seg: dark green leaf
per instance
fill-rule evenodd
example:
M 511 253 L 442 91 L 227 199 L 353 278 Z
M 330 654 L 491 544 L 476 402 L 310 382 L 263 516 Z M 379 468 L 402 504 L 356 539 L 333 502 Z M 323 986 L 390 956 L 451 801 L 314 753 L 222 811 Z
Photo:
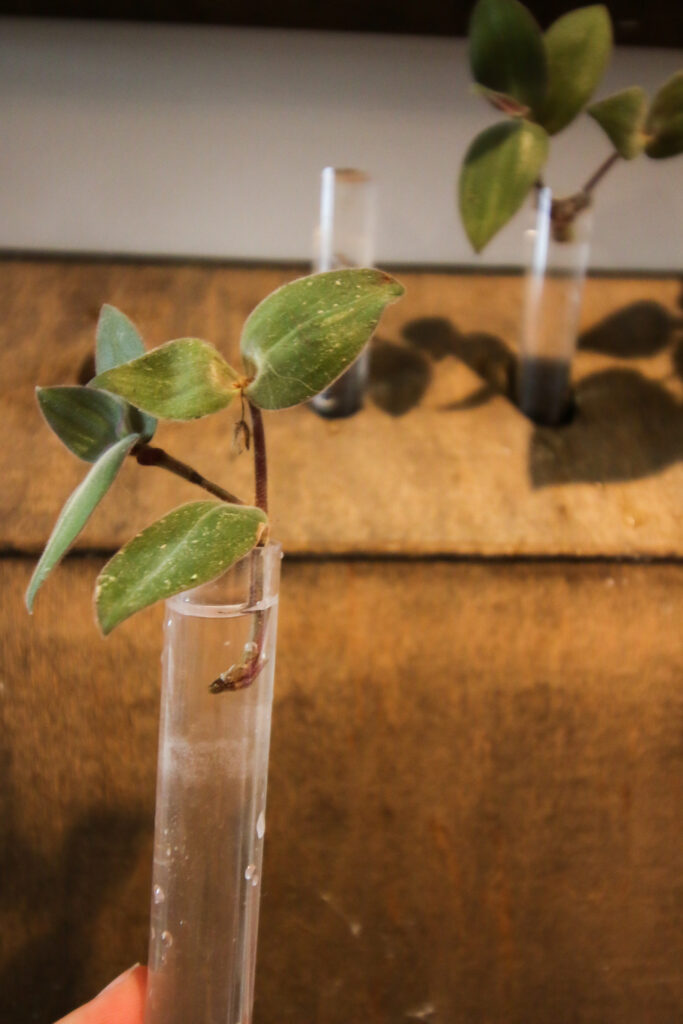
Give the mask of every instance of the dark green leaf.
M 85 478 L 68 499 L 62 510 L 30 581 L 25 598 L 27 609 L 32 612 L 36 592 L 67 551 L 87 522 L 95 508 L 110 487 L 130 449 L 139 440 L 139 435 L 133 434 L 119 440 L 100 457 L 91 468 Z
M 132 321 L 114 306 L 104 304 L 101 309 L 96 332 L 96 372 L 101 374 L 115 367 L 144 355 L 145 351 L 143 339 Z M 152 438 L 156 429 L 156 418 L 138 411 L 132 418 L 135 429 L 140 431 L 147 441 Z
M 166 419 L 187 420 L 201 417 L 225 408 L 237 394 L 235 383 L 239 378 L 235 371 L 226 363 L 214 347 L 201 339 L 185 338 L 169 342 L 132 361 L 98 375 L 91 384 L 121 396 L 137 407 L 157 417 Z
M 61 386 L 49 388 L 37 388 L 36 393 L 40 409 L 48 424 L 68 449 L 84 461 L 95 462 L 103 452 L 124 436 L 138 432 L 137 424 L 132 422 L 130 413 L 135 411 L 121 398 L 90 387 Z
M 306 401 L 330 385 L 357 357 L 372 334 L 386 305 L 396 300 L 405 291 L 400 283 L 382 271 L 364 268 L 326 272 L 297 280 L 278 289 L 259 304 L 246 321 L 241 340 L 242 353 L 250 375 L 255 379 L 244 392 L 250 400 L 265 409 L 279 409 L 296 405 Z
M 147 606 L 217 577 L 252 549 L 258 541 L 268 519 L 260 509 L 211 501 L 199 501 L 181 506 L 151 525 L 123 547 L 104 567 L 98 578 L 96 590 L 96 604 L 98 619 L 105 635 L 126 618 Z
M 563 129 L 578 115 L 593 94 L 609 62 L 612 43 L 612 28 L 609 13 L 604 5 L 596 5 L 575 10 L 561 17 L 553 23 L 545 34 L 545 42 L 548 64 L 548 88 L 545 100 L 537 109 L 537 119 L 551 135 Z
M 619 154 L 625 159 L 632 159 L 642 152 L 646 139 L 643 131 L 648 98 L 642 88 L 634 85 L 590 106 L 586 111 L 603 129 Z
M 520 207 L 537 179 L 548 155 L 548 136 L 542 128 L 526 121 L 500 123 L 489 128 L 476 137 L 466 154 L 461 171 L 459 185 L 459 206 L 465 230 L 475 250 L 479 252 L 508 221 Z
M 545 92 L 547 78 L 546 57 L 541 31 L 528 9 L 516 0 L 478 0 L 471 17 L 469 28 L 469 51 L 472 73 L 476 82 L 495 92 L 510 96 L 526 107 L 537 107 L 541 102 Z
M 665 158 L 683 153 L 683 70 L 673 75 L 656 94 L 647 118 L 645 129 L 647 135 L 652 137 L 645 147 L 647 155 L 656 159 Z

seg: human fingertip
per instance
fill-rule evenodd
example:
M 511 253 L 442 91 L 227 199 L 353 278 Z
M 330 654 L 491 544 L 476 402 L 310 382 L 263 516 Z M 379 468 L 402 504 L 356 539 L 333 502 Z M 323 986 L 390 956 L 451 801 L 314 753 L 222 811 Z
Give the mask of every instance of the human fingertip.
M 136 963 L 116 977 L 103 988 L 95 998 L 98 999 L 107 993 L 126 983 L 127 979 L 135 973 L 141 966 L 139 962 Z

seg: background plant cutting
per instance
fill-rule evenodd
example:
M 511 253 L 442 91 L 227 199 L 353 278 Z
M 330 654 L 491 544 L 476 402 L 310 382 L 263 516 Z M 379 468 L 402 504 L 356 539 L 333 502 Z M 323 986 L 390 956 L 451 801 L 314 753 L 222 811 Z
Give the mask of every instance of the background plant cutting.
M 609 62 L 612 48 L 612 25 L 608 10 L 603 4 L 581 8 L 563 15 L 543 33 L 529 10 L 517 0 L 478 0 L 469 23 L 469 49 L 471 69 L 478 91 L 508 119 L 486 128 L 473 140 L 464 157 L 459 180 L 459 206 L 465 230 L 475 250 L 479 253 L 522 205 L 532 189 L 543 187 L 542 172 L 548 158 L 551 137 L 568 127 L 584 109 L 601 126 L 615 150 L 574 195 L 553 200 L 551 214 L 555 241 L 570 240 L 572 221 L 591 203 L 592 193 L 609 169 L 620 159 L 632 159 L 643 153 L 651 159 L 664 159 L 683 152 L 683 71 L 675 73 L 659 90 L 650 103 L 642 87 L 631 86 L 587 107 Z

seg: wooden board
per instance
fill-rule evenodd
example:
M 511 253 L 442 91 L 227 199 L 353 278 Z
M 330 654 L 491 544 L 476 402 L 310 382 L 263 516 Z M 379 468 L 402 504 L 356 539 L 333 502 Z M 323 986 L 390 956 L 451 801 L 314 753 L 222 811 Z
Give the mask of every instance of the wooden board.
M 274 717 L 257 996 L 256 1024 L 430 1021 L 439 1024 L 673 1024 L 683 1016 L 683 864 L 680 829 L 683 811 L 682 587 L 679 567 L 596 564 L 285 561 Z M 91 623 L 90 598 L 97 558 L 68 559 L 30 621 L 20 606 L 31 565 L 19 557 L 1 561 L 0 799 L 0 1020 L 54 1020 L 146 952 L 159 670 L 160 608 L 142 614 L 103 643 Z
M 290 553 L 366 553 L 671 557 L 683 552 L 683 401 L 680 281 L 670 278 L 598 278 L 588 281 L 583 311 L 584 341 L 604 351 L 581 350 L 575 368 L 578 415 L 570 426 L 554 430 L 535 428 L 499 390 L 507 380 L 519 322 L 521 278 L 511 275 L 403 273 L 407 297 L 388 311 L 375 339 L 371 396 L 363 412 L 345 421 L 322 421 L 306 407 L 267 416 L 275 534 Z M 271 290 L 298 273 L 290 268 L 248 268 L 221 265 L 4 259 L 0 268 L 0 391 L 7 441 L 0 450 L 0 542 L 5 548 L 39 551 L 63 502 L 86 468 L 69 455 L 41 424 L 33 396 L 33 386 L 73 382 L 92 348 L 97 313 L 103 300 L 119 305 L 139 324 L 150 346 L 186 334 L 206 337 L 237 363 L 240 327 L 252 307 Z M 79 541 L 80 547 L 113 549 L 154 518 L 199 493 L 159 470 L 130 465 Z M 229 412 L 191 425 L 163 425 L 158 436 L 168 449 L 247 498 L 252 491 L 249 458 L 231 456 L 233 413 Z
M 589 280 L 583 310 L 584 345 L 574 368 L 579 416 L 561 431 L 533 428 L 505 394 L 519 317 L 521 278 L 510 275 L 406 273 L 407 297 L 389 311 L 374 342 L 372 388 L 365 410 L 347 421 L 326 422 L 304 408 L 268 417 L 274 531 L 292 558 L 285 561 L 255 1024 L 427 1021 L 431 1024 L 670 1024 L 683 1018 L 682 786 L 683 412 L 680 282 L 675 277 Z M 0 772 L 0 1020 L 55 1020 L 146 952 L 156 741 L 161 608 L 147 610 L 103 642 L 92 624 L 91 591 L 102 558 L 152 518 L 199 493 L 160 471 L 129 465 L 71 556 L 40 594 L 32 621 L 21 604 L 31 567 L 63 500 L 85 471 L 45 430 L 34 406 L 33 385 L 74 382 L 90 351 L 100 302 L 111 301 L 137 320 L 151 346 L 184 334 L 206 336 L 237 362 L 240 324 L 262 296 L 297 273 L 293 268 L 6 258 L 0 276 L 0 389 L 6 441 L 0 449 Z M 188 426 L 164 425 L 159 438 L 172 452 L 247 497 L 252 484 L 249 462 L 230 455 L 230 414 Z

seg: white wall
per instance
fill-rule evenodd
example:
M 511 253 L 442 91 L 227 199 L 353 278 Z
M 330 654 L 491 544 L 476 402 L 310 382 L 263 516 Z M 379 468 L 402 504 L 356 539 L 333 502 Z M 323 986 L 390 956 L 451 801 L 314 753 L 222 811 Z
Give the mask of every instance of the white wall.
M 0 248 L 196 255 L 264 259 L 308 259 L 317 206 L 319 172 L 325 164 L 362 167 L 375 175 L 380 191 L 378 262 L 475 263 L 454 209 L 455 171 L 471 136 L 496 116 L 470 93 L 465 41 L 432 38 L 8 19 L 0 22 Z M 600 189 L 592 266 L 679 269 L 683 263 L 683 159 L 658 162 L 643 159 L 616 167 Z M 588 118 L 557 140 L 547 177 L 560 191 L 576 188 L 609 152 L 608 143 Z M 680 50 L 619 50 L 600 94 L 637 82 L 651 91 L 683 63 Z M 519 218 L 490 245 L 481 263 L 520 263 Z

